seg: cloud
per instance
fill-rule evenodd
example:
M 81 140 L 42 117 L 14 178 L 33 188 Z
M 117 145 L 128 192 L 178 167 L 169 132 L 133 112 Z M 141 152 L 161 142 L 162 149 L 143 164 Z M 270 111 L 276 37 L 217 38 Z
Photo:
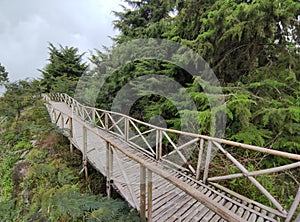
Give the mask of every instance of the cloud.
M 73 46 L 78 47 L 81 53 L 96 48 L 101 49 L 103 45 L 107 46 L 113 44 L 108 36 L 112 36 L 116 34 L 112 26 L 112 22 L 115 18 L 111 12 L 113 10 L 121 10 L 120 4 L 122 4 L 121 0 L 62 0 L 29 0 L 25 1 L 13 0 L 0 0 L 0 63 L 6 67 L 11 81 L 22 79 L 29 77 L 39 77 L 40 73 L 36 70 L 43 68 L 47 62 L 48 54 L 47 50 L 48 42 L 65 46 Z

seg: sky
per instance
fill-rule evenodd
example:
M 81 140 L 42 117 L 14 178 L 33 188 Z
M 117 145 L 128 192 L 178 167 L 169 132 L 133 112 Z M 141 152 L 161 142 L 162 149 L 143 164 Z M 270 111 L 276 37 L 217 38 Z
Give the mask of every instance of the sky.
M 37 78 L 41 77 L 41 73 L 36 69 L 42 69 L 47 63 L 49 41 L 58 47 L 59 43 L 63 46 L 73 46 L 78 48 L 80 52 L 87 52 L 94 49 L 102 49 L 102 46 L 109 46 L 113 43 L 109 37 L 117 34 L 117 30 L 113 30 L 112 22 L 115 18 L 112 11 L 122 11 L 120 4 L 125 4 L 120 0 L 0 0 L 0 63 L 5 67 L 9 74 L 9 79 L 11 82 L 28 78 Z

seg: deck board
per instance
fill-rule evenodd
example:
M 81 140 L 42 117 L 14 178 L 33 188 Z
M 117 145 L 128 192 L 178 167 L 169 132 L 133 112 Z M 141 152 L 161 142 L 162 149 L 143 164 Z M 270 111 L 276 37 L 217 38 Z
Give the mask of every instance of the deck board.
M 140 211 L 140 164 L 119 151 L 114 147 L 122 147 L 142 159 L 166 171 L 171 175 L 179 179 L 191 187 L 195 188 L 200 192 L 212 200 L 230 210 L 240 217 L 242 222 L 242 220 L 251 222 L 256 221 L 262 222 L 267 221 L 274 221 L 276 217 L 261 209 L 248 204 L 243 205 L 241 200 L 237 199 L 233 201 L 221 195 L 222 193 L 198 182 L 189 179 L 185 176 L 175 172 L 161 163 L 156 161 L 149 156 L 133 147 L 119 137 L 104 130 L 95 127 L 87 129 L 87 160 L 102 174 L 107 177 L 107 161 L 106 157 L 107 149 L 105 140 L 114 141 L 112 148 L 113 155 L 112 174 L 111 178 L 120 195 L 124 197 L 130 205 Z M 211 210 L 202 203 L 196 200 L 175 185 L 169 181 L 153 173 L 152 181 L 153 181 L 153 192 L 152 196 L 153 206 L 152 217 L 153 221 L 206 221 L 217 222 L 226 221 L 222 216 Z M 71 140 L 76 148 L 83 152 L 83 122 L 77 114 L 72 114 L 70 108 L 64 103 L 50 101 L 50 105 L 60 112 L 62 112 L 63 119 L 66 120 L 69 114 L 73 119 L 73 137 Z M 68 124 L 58 120 L 56 124 L 60 127 L 68 128 Z M 68 136 L 68 130 L 63 133 Z M 52 121 L 55 119 L 51 116 Z

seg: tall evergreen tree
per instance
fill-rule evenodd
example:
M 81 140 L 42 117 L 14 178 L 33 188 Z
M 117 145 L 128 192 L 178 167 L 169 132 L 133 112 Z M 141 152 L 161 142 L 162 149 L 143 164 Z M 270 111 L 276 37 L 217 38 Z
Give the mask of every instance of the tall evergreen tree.
M 42 84 L 47 92 L 51 91 L 58 92 L 64 92 L 68 93 L 72 95 L 73 94 L 78 80 L 87 69 L 88 65 L 81 60 L 84 54 L 79 54 L 79 50 L 75 47 L 64 47 L 60 45 L 59 48 L 55 47 L 53 44 L 49 43 L 49 62 L 42 71 L 43 77 Z
M 5 67 L 1 65 L 1 62 L 0 64 L 0 85 L 4 85 L 3 84 L 8 82 L 8 73 L 5 68 Z
M 225 137 L 238 141 L 293 152 L 300 152 L 299 128 L 300 124 L 299 102 L 300 88 L 299 41 L 300 23 L 298 19 L 300 12 L 300 3 L 296 0 L 261 0 L 257 1 L 215 0 L 180 0 L 176 1 L 146 0 L 139 2 L 127 0 L 131 7 L 130 9 L 124 7 L 124 12 L 115 12 L 117 19 L 113 25 L 121 32 L 115 39 L 117 45 L 138 38 L 166 38 L 188 46 L 201 55 L 210 65 L 221 82 L 226 99 L 227 127 Z M 107 94 L 111 98 L 129 80 L 148 73 L 156 73 L 173 77 L 180 76 L 180 84 L 186 86 L 190 84 L 189 91 L 193 97 L 198 110 L 200 129 L 199 133 L 209 134 L 210 116 L 209 108 L 211 108 L 206 95 L 196 79 L 193 84 L 188 74 L 170 64 L 165 64 L 158 61 L 137 61 L 122 68 L 105 84 Z M 170 115 L 170 107 L 168 101 L 150 97 L 150 101 L 140 100 L 140 105 L 138 109 L 141 113 L 154 113 L 157 108 L 171 118 L 171 122 L 176 123 L 177 119 Z M 113 99 L 104 101 L 100 99 L 99 103 L 107 105 Z M 99 67 L 104 64 L 106 60 L 101 59 L 97 61 Z M 141 110 L 146 108 L 147 112 Z M 162 110 L 166 107 L 166 112 Z

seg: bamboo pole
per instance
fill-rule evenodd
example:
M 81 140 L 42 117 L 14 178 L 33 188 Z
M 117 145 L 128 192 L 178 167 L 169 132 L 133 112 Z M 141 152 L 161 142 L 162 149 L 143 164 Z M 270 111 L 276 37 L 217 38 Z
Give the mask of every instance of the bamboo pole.
M 140 165 L 140 215 L 142 219 L 146 219 L 146 168 L 142 165 Z
M 204 172 L 203 177 L 203 182 L 206 183 L 208 177 L 209 169 L 210 161 L 211 157 L 212 143 L 213 142 L 209 141 L 207 150 L 206 157 Z
M 178 148 L 168 135 L 165 131 L 163 131 L 163 135 L 166 137 L 177 153 L 184 162 L 186 164 L 187 164 L 188 167 L 193 174 L 197 173 L 196 172 L 195 170 L 187 160 L 185 157 Z
M 148 191 L 147 189 L 148 195 L 147 194 L 148 201 L 147 216 L 148 222 L 152 222 L 152 212 L 153 208 L 152 199 L 153 195 L 152 194 L 153 185 L 152 178 L 152 171 L 148 169 L 147 171 L 148 175 Z
M 288 213 L 288 215 L 286 219 L 286 222 L 290 222 L 300 202 L 300 187 L 299 185 L 298 191 L 295 198 L 293 203 Z M 298 216 L 299 218 L 300 216 L 300 211 Z
M 156 133 L 156 160 L 160 160 L 162 156 L 162 132 L 161 130 L 157 130 Z
M 98 111 L 103 112 L 107 114 L 112 114 L 124 117 L 127 117 L 128 119 L 144 125 L 154 129 L 161 130 L 165 131 L 166 132 L 174 133 L 182 135 L 184 135 L 192 137 L 197 137 L 201 139 L 210 140 L 218 143 L 225 144 L 232 146 L 253 150 L 255 151 L 283 157 L 296 160 L 300 160 L 300 155 L 298 154 L 289 153 L 281 151 L 275 150 L 270 149 L 256 146 L 245 144 L 240 143 L 218 138 L 192 133 L 169 129 L 167 129 L 155 126 L 148 123 L 143 122 L 139 120 L 137 120 L 124 114 L 119 113 L 110 111 L 108 111 L 101 109 L 95 109 Z M 73 99 L 73 103 L 75 103 L 79 104 L 78 100 Z
M 182 149 L 186 148 L 186 147 L 195 143 L 199 141 L 199 138 L 194 138 L 196 139 L 193 139 L 188 142 L 177 147 L 177 150 L 180 151 Z M 177 152 L 178 151 L 174 150 L 169 153 L 164 156 L 172 155 L 172 154 Z
M 275 205 L 278 210 L 287 215 L 287 213 L 286 211 L 276 199 L 260 184 L 254 177 L 250 176 L 248 178 L 264 195 Z M 214 142 L 214 144 L 218 147 L 221 152 L 225 154 L 225 156 L 229 159 L 245 174 L 249 174 L 248 170 L 239 162 L 229 153 L 219 144 Z
M 87 129 L 84 125 L 83 128 L 83 166 L 85 173 L 85 178 L 88 179 L 88 175 L 87 160 Z
M 140 138 L 142 138 L 142 139 L 147 146 L 151 151 L 154 155 L 155 153 L 152 148 L 148 141 L 147 141 L 143 135 L 134 122 L 130 120 L 130 122 L 137 132 Z
M 198 159 L 196 173 L 196 180 L 199 180 L 200 178 L 201 163 L 202 161 L 203 156 L 204 144 L 204 139 L 201 139 L 200 142 L 200 146 L 199 150 Z
M 125 120 L 124 131 L 124 138 L 126 142 L 128 141 L 129 137 L 129 122 L 128 118 L 125 118 L 124 122 Z
M 211 182 L 223 180 L 238 178 L 243 177 L 256 176 L 266 174 L 274 173 L 286 170 L 292 169 L 298 167 L 300 167 L 300 162 L 295 162 L 297 163 L 294 163 L 278 167 L 276 167 L 268 169 L 261 170 L 255 171 L 250 172 L 246 174 L 242 173 L 240 173 L 228 175 L 216 177 L 208 178 L 208 181 Z
M 96 124 L 96 110 L 94 107 L 92 110 L 92 120 L 93 124 Z
M 69 116 L 69 128 L 70 132 L 69 130 L 70 145 L 70 151 L 72 155 L 73 153 L 73 142 L 72 144 L 73 138 L 73 120 L 71 116 Z
M 64 117 L 65 116 L 61 115 L 61 127 L 63 130 L 64 126 Z
M 108 113 L 107 112 L 103 112 L 105 113 L 105 128 L 108 132 Z
M 113 154 L 111 146 L 112 145 L 108 142 L 106 142 L 106 169 L 107 173 L 106 178 L 106 189 L 108 198 L 112 197 L 111 196 L 112 186 L 111 187 L 112 180 L 112 176 L 113 168 L 112 170 L 113 164 Z

